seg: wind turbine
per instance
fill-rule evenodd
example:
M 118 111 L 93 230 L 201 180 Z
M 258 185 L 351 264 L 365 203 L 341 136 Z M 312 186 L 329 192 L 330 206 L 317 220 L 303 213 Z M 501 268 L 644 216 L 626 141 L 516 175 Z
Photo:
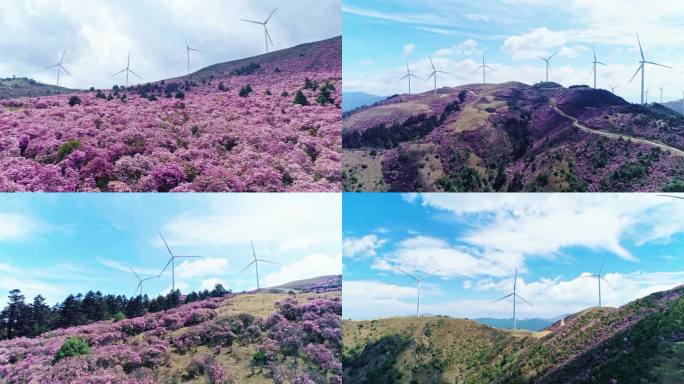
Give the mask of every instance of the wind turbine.
M 433 69 L 433 71 L 430 75 L 426 80 L 426 82 L 430 80 L 430 78 L 434 77 L 434 94 L 436 94 L 437 84 L 437 74 L 440 73 L 444 73 L 446 74 L 450 72 L 441 71 L 437 70 L 434 65 L 433 60 L 432 62 L 431 57 L 429 57 L 430 62 Z
M 494 301 L 493 303 L 503 300 L 509 297 L 513 297 L 513 330 L 515 331 L 517 330 L 516 307 L 516 299 L 520 299 L 528 305 L 534 306 L 517 293 L 517 269 L 516 267 L 515 272 L 513 292 Z
M 420 303 L 421 289 L 422 281 L 433 275 L 439 271 L 441 269 L 438 269 L 431 273 L 423 276 L 421 277 L 420 278 L 405 271 L 399 268 L 396 268 L 413 279 L 417 282 L 417 305 L 416 316 L 419 317 L 420 315 Z
M 276 12 L 277 8 L 271 12 L 271 13 L 265 21 L 263 22 L 241 19 L 241 21 L 262 25 L 264 29 L 266 52 L 267 54 L 269 51 L 269 41 L 272 47 L 274 46 L 274 45 L 271 38 L 269 32 L 268 34 L 267 24 L 275 12 Z
M 191 48 L 186 40 L 185 42 L 186 46 L 187 64 L 187 73 L 189 76 L 190 72 L 190 52 L 193 51 L 197 52 L 201 52 L 201 51 L 197 49 Z
M 486 85 L 486 70 L 489 69 L 494 70 L 493 68 L 485 64 L 485 57 L 483 53 L 482 60 L 482 65 L 478 67 L 475 71 L 482 69 L 483 79 L 483 85 Z
M 118 72 L 110 77 L 114 77 L 120 74 L 125 72 L 126 74 L 126 87 L 128 87 L 129 81 L 129 73 L 134 75 L 142 80 L 143 78 L 130 69 L 130 62 L 131 52 L 129 49 L 129 51 L 126 68 L 125 68 L 119 72 Z
M 63 65 L 63 61 L 66 53 L 66 49 L 62 55 L 58 63 L 48 66 L 47 66 L 42 69 L 57 68 L 57 78 L 56 85 L 59 86 L 60 74 L 62 70 L 68 75 L 71 76 L 71 75 Z
M 666 195 L 658 195 L 656 196 L 662 197 L 666 197 L 680 199 L 684 199 L 684 197 L 682 196 Z
M 662 87 L 659 87 L 660 95 L 660 102 L 662 105 L 663 99 L 663 94 L 664 86 L 660 86 Z
M 638 33 L 637 34 L 638 44 L 640 49 L 641 61 L 639 61 L 639 66 L 630 81 L 631 82 L 637 74 L 641 71 L 641 104 L 644 104 L 644 98 L 645 76 L 645 68 L 646 64 L 650 64 L 667 68 L 673 68 L 668 66 L 646 60 L 644 54 L 640 41 Z
M 257 288 L 258 289 L 260 289 L 259 274 L 259 267 L 258 269 L 259 262 L 263 262 L 273 264 L 278 264 L 278 263 L 271 261 L 261 259 L 257 259 L 254 247 L 253 242 L 250 241 L 253 254 L 253 260 L 244 268 L 239 272 L 241 273 L 243 272 L 250 267 L 250 266 L 255 265 L 256 272 Z
M 410 96 L 411 92 L 411 79 L 412 77 L 419 78 L 419 77 L 410 72 L 410 69 L 408 63 L 406 63 L 406 65 L 407 73 L 398 81 L 408 78 L 408 83 L 409 91 L 408 93 Z
M 546 58 L 539 56 L 537 57 L 540 59 L 544 61 L 546 65 L 546 82 L 550 81 L 549 80 L 550 66 L 550 60 L 559 52 L 557 49 L 557 51 L 547 58 Z
M 593 55 L 594 57 L 592 70 L 593 74 L 594 88 L 595 90 L 597 87 L 597 64 L 607 66 L 607 64 L 597 61 L 596 53 L 594 48 L 592 45 Z
M 135 294 L 139 291 L 140 291 L 139 295 L 141 296 L 143 295 L 143 282 L 149 280 L 156 278 L 158 278 L 158 276 L 153 276 L 142 279 L 133 269 L 132 267 L 129 267 L 131 271 L 136 277 L 138 280 L 138 284 L 133 297 L 139 296 Z
M 601 280 L 602 280 L 612 288 L 613 286 L 605 279 L 603 274 L 602 273 L 606 259 L 607 255 L 603 259 L 600 269 L 598 273 L 593 275 L 586 275 L 582 277 L 589 278 L 596 278 L 598 283 L 598 288 L 599 308 L 602 307 L 602 301 Z
M 157 277 L 160 277 L 168 267 L 171 264 L 172 276 L 172 291 L 175 291 L 175 259 L 180 258 L 199 258 L 203 257 L 201 256 L 175 255 L 170 248 L 166 241 L 161 232 L 159 234 L 162 239 L 167 250 L 171 257 L 167 263 Z
M 620 86 L 618 85 L 609 85 L 609 86 L 611 89 L 611 93 L 615 94 L 615 89 L 616 89 Z

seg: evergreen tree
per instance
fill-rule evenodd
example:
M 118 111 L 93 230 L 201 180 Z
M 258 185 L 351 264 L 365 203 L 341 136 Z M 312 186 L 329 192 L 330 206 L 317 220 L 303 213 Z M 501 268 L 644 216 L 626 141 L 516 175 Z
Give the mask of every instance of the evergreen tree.
M 85 323 L 85 318 L 82 314 L 81 309 L 81 300 L 82 294 L 75 295 L 69 295 L 59 307 L 58 311 L 59 315 L 58 325 L 63 328 L 80 325 Z
M 36 336 L 41 334 L 51 329 L 51 321 L 52 315 L 50 307 L 46 304 L 44 296 L 39 295 L 35 297 L 31 306 L 32 320 L 32 326 L 30 330 L 30 336 Z

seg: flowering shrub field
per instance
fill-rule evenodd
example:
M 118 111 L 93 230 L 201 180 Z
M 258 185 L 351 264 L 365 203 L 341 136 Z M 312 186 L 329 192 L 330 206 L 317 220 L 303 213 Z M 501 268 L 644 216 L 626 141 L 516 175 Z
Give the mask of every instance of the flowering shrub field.
M 105 191 L 118 192 L 153 191 L 157 192 L 224 191 L 341 191 L 341 38 L 335 38 L 253 58 L 209 67 L 187 77 L 127 88 L 34 98 L 7 99 L 0 102 L 0 191 Z
M 133 384 L 167 382 L 203 377 L 211 384 L 262 382 L 266 379 L 278 383 L 341 383 L 341 302 L 339 294 L 325 294 L 307 293 L 300 297 L 295 295 L 281 295 L 274 308 L 262 308 L 271 315 L 261 317 L 239 312 L 240 295 L 228 295 L 183 305 L 178 308 L 114 322 L 104 321 L 82 326 L 54 330 L 35 338 L 20 337 L 0 342 L 0 383 L 120 383 Z M 243 370 L 231 369 L 229 362 L 246 365 Z M 252 296 L 275 297 L 271 294 L 243 294 Z M 252 360 L 238 357 L 249 351 Z M 179 361 L 189 361 L 179 370 Z

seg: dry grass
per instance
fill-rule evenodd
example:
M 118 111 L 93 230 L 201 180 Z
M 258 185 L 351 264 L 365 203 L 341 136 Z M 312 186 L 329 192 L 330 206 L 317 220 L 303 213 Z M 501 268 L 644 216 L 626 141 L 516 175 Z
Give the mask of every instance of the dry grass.
M 351 191 L 361 190 L 366 191 L 383 192 L 389 190 L 389 186 L 385 183 L 382 168 L 382 162 L 384 157 L 380 149 L 376 150 L 376 155 L 372 155 L 370 150 L 363 149 L 361 150 L 344 150 L 343 157 L 344 171 L 349 179 L 355 178 L 356 182 L 349 186 Z

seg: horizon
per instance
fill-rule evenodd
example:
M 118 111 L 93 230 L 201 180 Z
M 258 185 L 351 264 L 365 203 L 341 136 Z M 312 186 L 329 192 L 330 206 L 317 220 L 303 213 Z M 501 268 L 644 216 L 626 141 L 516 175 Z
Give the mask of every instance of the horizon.
M 512 301 L 492 302 L 512 291 L 514 268 L 518 268 L 518 291 L 533 307 L 518 301 L 518 319 L 549 319 L 597 306 L 598 296 L 596 280 L 582 276 L 597 273 L 605 256 L 606 260 L 603 271 L 612 288 L 602 284 L 603 307 L 617 307 L 652 293 L 673 288 L 684 283 L 684 261 L 675 256 L 684 252 L 684 224 L 674 218 L 684 215 L 684 204 L 677 200 L 650 194 L 627 195 L 613 194 L 521 194 L 511 195 L 430 193 L 426 194 L 386 194 L 367 196 L 345 194 L 343 204 L 344 319 L 363 320 L 401 316 L 416 316 L 416 285 L 395 268 L 400 268 L 410 273 L 427 274 L 440 267 L 440 272 L 424 281 L 420 313 L 472 319 L 487 317 L 506 319 L 512 318 Z
M 125 75 L 111 77 L 126 66 L 126 56 L 131 49 L 131 69 L 141 76 L 143 80 L 131 75 L 129 85 L 142 84 L 188 75 L 184 43 L 202 52 L 192 52 L 190 59 L 190 74 L 211 65 L 257 56 L 266 53 L 261 26 L 239 21 L 239 19 L 265 19 L 274 8 L 279 9 L 269 22 L 269 31 L 274 45 L 268 52 L 280 50 L 341 35 L 340 0 L 328 0 L 314 8 L 302 2 L 288 2 L 284 0 L 258 2 L 242 0 L 227 4 L 218 0 L 158 3 L 148 0 L 141 2 L 123 2 L 107 1 L 97 2 L 53 0 L 39 3 L 25 2 L 8 8 L 0 16 L 0 78 L 25 77 L 47 84 L 55 85 L 57 70 L 43 68 L 57 63 L 65 49 L 64 67 L 74 76 L 60 75 L 60 86 L 75 89 L 103 88 L 108 89 L 125 83 Z M 305 28 L 288 21 L 303 15 L 314 24 Z M 228 28 L 221 15 L 235 15 L 235 24 Z M 130 8 L 143 9 L 143 12 L 128 12 Z M 166 38 L 160 41 L 160 30 Z M 173 26 L 173 31 L 166 31 L 167 26 Z M 204 20 L 193 24 L 191 20 Z
M 250 240 L 254 241 L 257 257 L 280 263 L 259 265 L 261 285 L 271 287 L 298 280 L 341 273 L 340 235 L 341 210 L 339 197 L 309 194 L 274 196 L 258 193 L 251 195 L 235 194 L 229 199 L 218 196 L 198 194 L 131 195 L 127 194 L 81 195 L 62 194 L 51 196 L 40 194 L 7 195 L 0 211 L 0 290 L 20 289 L 23 295 L 31 299 L 39 293 L 52 305 L 61 301 L 69 295 L 93 291 L 130 297 L 138 283 L 129 266 L 143 278 L 158 274 L 170 258 L 158 234 L 160 230 L 176 255 L 203 255 L 201 259 L 180 259 L 176 261 L 176 287 L 183 293 L 213 288 L 216 282 L 235 292 L 257 289 L 253 268 L 240 272 L 252 259 Z M 171 275 L 168 269 L 160 278 L 147 281 L 143 284 L 144 292 L 150 297 L 168 293 L 171 287 Z M 307 211 L 307 217 L 296 216 Z
M 432 89 L 434 83 L 425 81 L 431 71 L 428 55 L 432 57 L 437 69 L 452 72 L 439 75 L 437 88 L 482 83 L 482 72 L 475 69 L 482 64 L 483 53 L 487 64 L 496 70 L 487 72 L 487 83 L 502 83 L 511 80 L 533 85 L 545 79 L 545 64 L 538 56 L 547 57 L 558 51 L 552 60 L 549 80 L 567 87 L 574 85 L 594 85 L 591 71 L 593 58 L 592 45 L 596 50 L 597 59 L 609 66 L 599 66 L 597 88 L 610 90 L 609 85 L 618 85 L 615 94 L 631 102 L 639 102 L 640 79 L 638 75 L 629 83 L 640 59 L 636 33 L 640 36 L 646 60 L 675 67 L 671 69 L 652 66 L 646 68 L 646 88 L 650 87 L 649 102 L 660 102 L 659 87 L 664 86 L 663 102 L 681 100 L 684 89 L 684 67 L 678 65 L 684 58 L 684 50 L 680 48 L 684 38 L 676 33 L 678 16 L 684 16 L 684 4 L 661 0 L 662 7 L 613 0 L 596 3 L 577 0 L 568 5 L 549 1 L 498 0 L 487 4 L 470 3 L 460 0 L 442 2 L 430 1 L 418 4 L 403 1 L 390 5 L 380 1 L 344 0 L 342 13 L 345 41 L 343 52 L 344 92 L 359 91 L 381 96 L 407 93 L 407 82 L 398 80 L 406 73 L 406 62 L 411 68 L 411 72 L 423 78 L 412 81 L 412 93 L 422 93 Z

